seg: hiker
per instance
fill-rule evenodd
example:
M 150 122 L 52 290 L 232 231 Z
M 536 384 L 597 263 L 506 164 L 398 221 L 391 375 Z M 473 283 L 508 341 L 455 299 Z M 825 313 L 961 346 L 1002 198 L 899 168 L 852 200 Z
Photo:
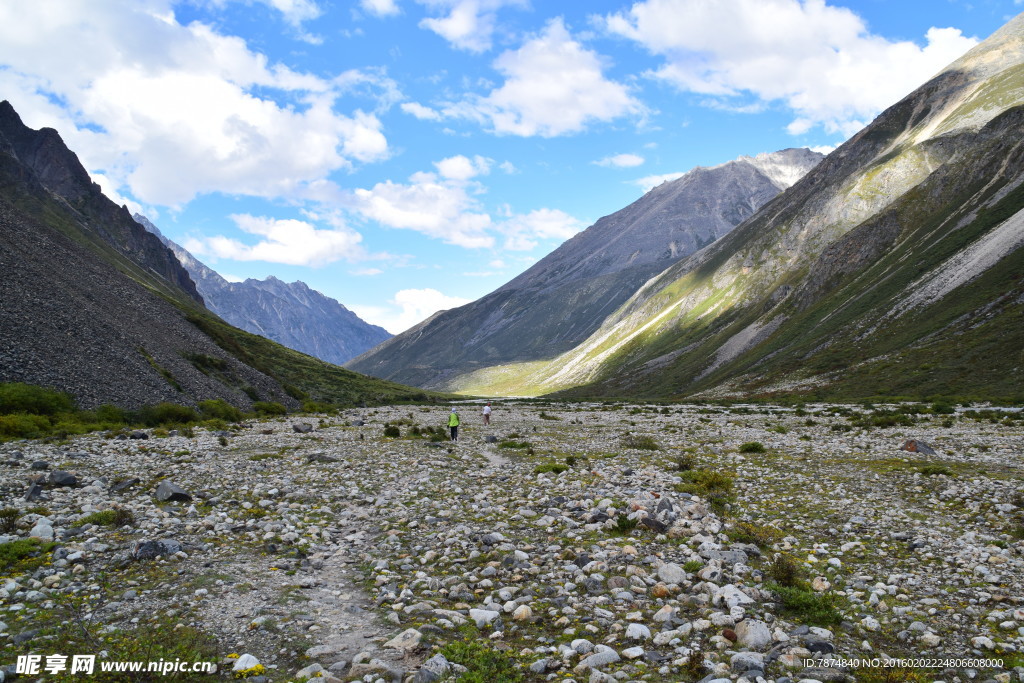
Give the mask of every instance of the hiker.
M 458 429 L 460 422 L 456 408 L 453 407 L 449 416 L 448 425 L 450 429 L 451 437 L 451 441 L 457 441 Z
M 492 410 L 491 409 L 491 405 L 489 401 L 484 408 L 482 412 L 483 416 L 483 425 L 490 425 L 490 418 Z

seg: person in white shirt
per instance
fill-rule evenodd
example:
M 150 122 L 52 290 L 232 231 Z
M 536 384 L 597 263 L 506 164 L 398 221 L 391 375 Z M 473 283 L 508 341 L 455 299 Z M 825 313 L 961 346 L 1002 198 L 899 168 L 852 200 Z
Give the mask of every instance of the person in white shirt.
M 483 409 L 482 414 L 483 412 L 483 425 L 490 425 L 490 418 L 492 410 L 491 409 L 491 404 L 488 402 Z

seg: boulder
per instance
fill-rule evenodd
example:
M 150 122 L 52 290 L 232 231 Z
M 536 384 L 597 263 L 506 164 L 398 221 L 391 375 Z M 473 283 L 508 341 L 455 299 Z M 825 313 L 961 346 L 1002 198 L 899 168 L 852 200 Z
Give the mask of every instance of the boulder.
M 49 485 L 55 487 L 75 487 L 78 483 L 77 478 L 69 472 L 60 470 L 56 470 L 50 473 L 48 480 Z
M 187 491 L 168 481 L 165 480 L 160 482 L 156 490 L 156 499 L 162 502 L 186 502 L 192 500 L 192 496 Z
M 137 542 L 133 548 L 131 555 L 133 559 L 139 560 L 154 559 L 161 556 L 172 555 L 182 550 L 181 542 L 171 539 L 154 540 Z
M 752 650 L 760 650 L 768 646 L 772 642 L 772 638 L 770 630 L 766 623 L 759 620 L 745 619 L 738 624 L 735 628 L 738 644 Z
M 308 423 L 300 423 L 298 424 L 293 424 L 292 427 L 293 431 L 297 433 L 311 433 L 313 430 L 313 425 Z
M 907 439 L 901 447 L 901 450 L 927 455 L 936 455 L 935 450 L 930 445 L 923 441 L 918 439 Z

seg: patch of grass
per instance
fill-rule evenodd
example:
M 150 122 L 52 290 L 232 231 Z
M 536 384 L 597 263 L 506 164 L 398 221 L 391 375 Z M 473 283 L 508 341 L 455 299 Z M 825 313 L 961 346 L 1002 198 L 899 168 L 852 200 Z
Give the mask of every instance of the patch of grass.
M 561 473 L 566 471 L 570 467 L 566 464 L 551 462 L 538 464 L 534 469 L 534 474 L 549 473 L 561 474 Z
M 766 448 L 761 442 L 748 442 L 741 445 L 738 449 L 740 453 L 766 453 Z
M 694 573 L 700 570 L 704 567 L 704 563 L 698 560 L 689 560 L 682 566 L 683 570 L 689 573 Z
M 278 402 L 266 401 L 255 401 L 253 404 L 253 409 L 260 417 L 272 417 L 287 415 L 287 408 L 282 404 Z
M 501 441 L 498 445 L 499 448 L 514 449 L 528 449 L 532 446 L 529 442 L 523 441 L 517 441 L 510 439 Z
M 440 653 L 450 661 L 465 667 L 469 670 L 458 678 L 460 683 L 494 683 L 498 681 L 505 683 L 518 683 L 525 680 L 524 674 L 510 655 L 493 649 L 478 640 L 454 641 L 441 648 Z
M 256 461 L 256 462 L 268 460 L 279 460 L 283 459 L 283 456 L 279 454 L 269 453 L 264 453 L 258 454 L 248 457 L 250 461 Z
M 661 446 L 650 436 L 642 435 L 626 434 L 621 441 L 621 446 L 626 449 L 649 450 L 653 451 L 660 450 Z
M 727 496 L 731 493 L 735 477 L 726 472 L 703 469 L 696 469 L 682 472 L 680 476 L 684 481 L 675 487 L 678 492 L 687 493 L 705 498 L 710 498 Z
M 632 531 L 638 527 L 639 523 L 638 519 L 631 519 L 624 515 L 618 515 L 615 521 L 615 525 L 611 531 L 612 535 L 625 536 L 629 535 Z
M 57 544 L 50 542 L 45 542 L 36 538 L 20 539 L 0 545 L 0 576 L 11 576 L 16 574 L 32 572 L 43 564 L 48 561 L 49 553 Z
M 779 601 L 783 612 L 815 625 L 835 625 L 841 622 L 842 618 L 836 608 L 837 599 L 835 595 L 826 593 L 818 593 L 804 586 L 786 586 L 770 583 L 767 587 L 779 597 Z
M 934 672 L 930 673 L 901 667 L 858 667 L 853 670 L 856 680 L 860 683 L 929 683 L 935 679 Z
M 952 477 L 955 473 L 947 467 L 942 465 L 928 465 L 920 468 L 918 470 L 923 476 L 934 476 L 943 475 Z
M 727 532 L 730 538 L 733 542 L 753 544 L 761 548 L 769 548 L 775 543 L 781 541 L 784 535 L 780 530 L 774 527 L 755 524 L 750 522 L 741 521 L 736 523 L 734 527 Z
M 134 515 L 130 510 L 118 508 L 94 512 L 79 520 L 79 525 L 92 524 L 100 526 L 107 526 L 118 528 L 125 526 L 134 526 L 136 521 Z

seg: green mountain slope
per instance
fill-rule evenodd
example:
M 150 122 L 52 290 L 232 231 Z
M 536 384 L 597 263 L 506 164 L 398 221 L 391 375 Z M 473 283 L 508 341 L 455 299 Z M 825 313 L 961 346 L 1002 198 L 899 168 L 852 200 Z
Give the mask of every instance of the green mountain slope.
M 1024 19 L 1018 17 L 836 150 L 803 179 L 721 240 L 659 274 L 623 305 L 584 343 L 549 363 L 497 368 L 508 393 L 534 394 L 561 391 L 564 396 L 614 395 L 677 396 L 798 392 L 833 397 L 940 394 L 1009 397 L 1019 395 L 1024 384 L 1022 305 L 1024 301 L 1024 146 Z

